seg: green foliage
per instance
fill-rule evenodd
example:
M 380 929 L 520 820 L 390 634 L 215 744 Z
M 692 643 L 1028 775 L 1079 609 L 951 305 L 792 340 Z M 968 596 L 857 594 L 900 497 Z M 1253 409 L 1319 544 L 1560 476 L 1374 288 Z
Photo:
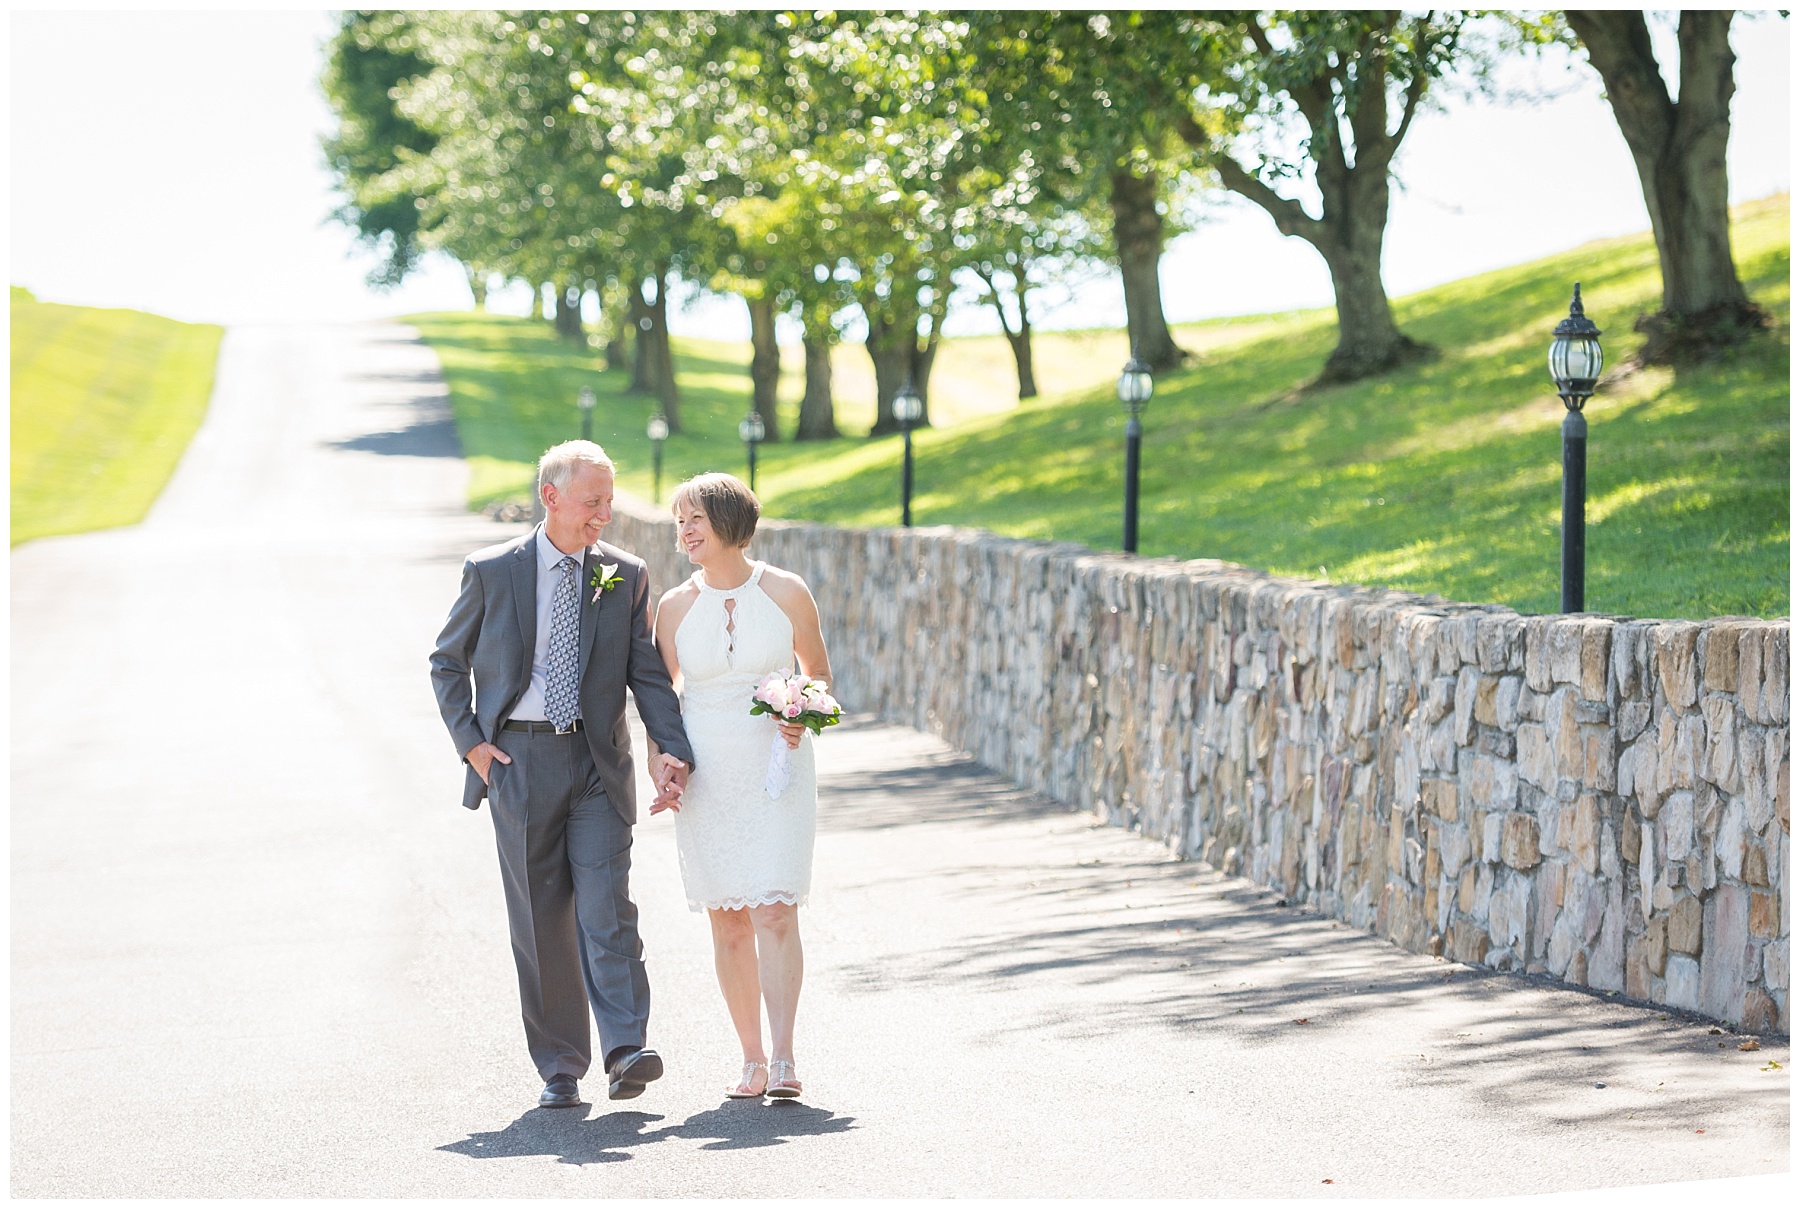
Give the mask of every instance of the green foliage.
M 210 395 L 222 328 L 189 324 L 138 311 L 88 308 L 36 302 L 28 291 L 13 286 L 11 300 L 11 543 L 40 537 L 131 524 L 142 520 L 174 469 L 204 415 Z
M 1202 354 L 1194 368 L 1162 378 L 1146 418 L 1141 549 L 1149 556 L 1219 557 L 1285 573 L 1381 584 L 1540 611 L 1556 608 L 1561 414 L 1543 368 L 1549 333 L 1577 279 L 1616 367 L 1640 344 L 1632 319 L 1655 306 L 1661 286 L 1653 241 L 1646 234 L 1587 245 L 1556 257 L 1458 282 L 1397 301 L 1399 319 L 1443 350 L 1442 358 L 1376 380 L 1307 393 L 1299 391 L 1335 337 L 1329 311 L 1222 321 L 1182 330 L 1182 343 Z M 1788 233 L 1786 196 L 1743 208 L 1732 233 L 1747 286 L 1778 326 L 1714 365 L 1641 371 L 1606 389 L 1590 403 L 1588 599 L 1595 610 L 1647 616 L 1784 615 L 1788 609 Z M 918 435 L 918 523 L 974 525 L 1013 535 L 1117 548 L 1121 493 L 1121 413 L 1109 387 L 1124 349 L 1117 334 L 1042 334 L 1047 359 L 1078 352 L 1088 366 L 1085 389 Z M 465 444 L 477 461 L 476 503 L 519 490 L 543 446 L 573 434 L 575 390 L 590 368 L 502 321 L 444 316 L 421 324 L 445 360 Z M 758 486 L 771 514 L 852 526 L 896 523 L 899 441 L 842 441 L 764 449 Z M 734 429 L 743 409 L 745 348 L 688 344 L 681 363 L 692 407 L 689 434 L 669 442 L 669 483 L 704 469 L 742 470 Z M 614 376 L 601 385 L 606 435 L 628 489 L 648 495 L 647 405 L 621 397 Z M 1003 364 L 1002 341 L 946 341 L 947 356 L 966 345 Z M 512 481 L 481 460 L 503 446 Z

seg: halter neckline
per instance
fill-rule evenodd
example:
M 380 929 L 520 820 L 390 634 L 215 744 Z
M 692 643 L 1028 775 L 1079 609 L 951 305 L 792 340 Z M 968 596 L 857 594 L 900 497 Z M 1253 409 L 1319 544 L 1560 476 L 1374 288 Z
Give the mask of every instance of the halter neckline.
M 748 580 L 734 588 L 724 589 L 713 587 L 704 581 L 704 569 L 697 569 L 691 578 L 698 589 L 703 593 L 730 598 L 758 584 L 765 565 L 762 561 L 751 561 L 752 570 Z

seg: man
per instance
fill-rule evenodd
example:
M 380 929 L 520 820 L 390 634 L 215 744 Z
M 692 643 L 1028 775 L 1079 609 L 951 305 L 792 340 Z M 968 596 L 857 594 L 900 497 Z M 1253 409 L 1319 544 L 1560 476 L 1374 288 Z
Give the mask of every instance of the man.
M 598 537 L 611 518 L 614 466 L 598 444 L 572 440 L 547 450 L 539 464 L 538 489 L 546 517 L 529 535 L 473 553 L 464 564 L 461 589 L 431 658 L 433 684 L 443 718 L 467 767 L 463 804 L 472 811 L 487 796 L 494 823 L 529 1052 L 545 1084 L 539 1105 L 562 1108 L 581 1104 L 577 1083 L 591 1067 L 588 1005 L 599 1028 L 611 1099 L 633 1098 L 662 1073 L 661 1057 L 646 1046 L 649 993 L 628 876 L 636 809 L 633 766 L 624 711 L 626 686 L 659 753 L 651 766 L 660 804 L 676 800 L 694 763 L 668 672 L 650 637 L 646 564 Z

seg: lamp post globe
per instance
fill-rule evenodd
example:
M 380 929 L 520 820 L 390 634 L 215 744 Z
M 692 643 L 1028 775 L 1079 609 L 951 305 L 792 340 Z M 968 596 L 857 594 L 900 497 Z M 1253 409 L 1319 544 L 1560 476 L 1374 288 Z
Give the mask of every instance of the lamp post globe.
M 738 431 L 747 451 L 749 486 L 754 492 L 756 477 L 756 446 L 763 441 L 767 435 L 764 422 L 760 415 L 752 410 L 739 424 Z
M 581 415 L 581 440 L 592 440 L 592 418 L 597 401 L 595 393 L 591 386 L 583 385 L 578 394 L 577 405 Z
M 1600 340 L 1601 330 L 1584 314 L 1579 283 L 1575 284 L 1568 316 L 1556 325 L 1548 356 L 1548 369 L 1567 412 L 1562 426 L 1563 460 L 1560 605 L 1563 612 L 1582 612 L 1585 608 L 1585 486 L 1587 426 L 1582 407 L 1595 391 L 1604 361 Z
M 901 429 L 903 441 L 902 496 L 902 527 L 912 527 L 911 502 L 913 483 L 913 456 L 912 431 L 923 415 L 924 407 L 923 401 L 908 378 L 896 394 L 892 402 L 893 414 Z
M 666 418 L 659 412 L 651 417 L 646 428 L 646 435 L 652 443 L 653 483 L 653 503 L 659 503 L 662 476 L 664 443 L 670 434 L 669 425 Z
M 1119 376 L 1117 387 L 1118 396 L 1127 413 L 1125 432 L 1126 442 L 1125 492 L 1123 535 L 1123 549 L 1128 553 L 1136 553 L 1138 542 L 1139 469 L 1142 432 L 1140 414 L 1153 394 L 1154 384 L 1150 367 L 1138 357 L 1135 348 Z

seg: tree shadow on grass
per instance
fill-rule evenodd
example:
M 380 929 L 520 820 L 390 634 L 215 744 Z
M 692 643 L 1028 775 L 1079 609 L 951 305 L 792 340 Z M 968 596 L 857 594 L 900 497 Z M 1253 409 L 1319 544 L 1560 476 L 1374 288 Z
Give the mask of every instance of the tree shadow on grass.
M 651 1128 L 666 1117 L 640 1111 L 605 1112 L 593 1115 L 595 1105 L 583 1105 L 580 1110 L 533 1108 L 502 1130 L 474 1133 L 465 1139 L 436 1149 L 480 1159 L 544 1155 L 572 1165 L 629 1161 L 638 1147 L 674 1138 L 703 1142 L 703 1150 L 741 1150 L 782 1145 L 795 1138 L 841 1134 L 855 1127 L 855 1118 L 837 1115 L 830 1110 L 805 1104 L 727 1100 L 717 1108 L 693 1114 L 678 1124 Z

